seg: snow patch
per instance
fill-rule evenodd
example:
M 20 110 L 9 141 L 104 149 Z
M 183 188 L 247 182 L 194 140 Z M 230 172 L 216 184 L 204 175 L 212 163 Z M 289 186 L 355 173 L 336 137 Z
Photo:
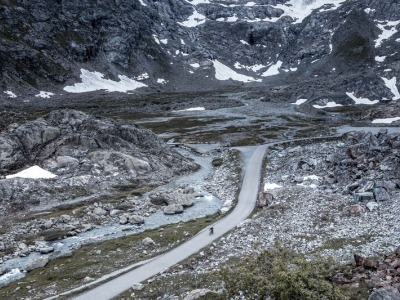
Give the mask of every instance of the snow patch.
M 279 185 L 274 183 L 265 183 L 264 186 L 264 191 L 272 190 L 280 188 L 281 188 L 283 187 Z
M 275 7 L 283 10 L 284 12 L 280 17 L 275 20 L 275 22 L 284 16 L 291 16 L 295 23 L 300 23 L 316 9 L 320 8 L 326 4 L 332 4 L 332 7 L 328 9 L 324 9 L 321 11 L 327 11 L 336 9 L 342 5 L 343 0 L 316 0 L 311 3 L 307 3 L 303 0 L 291 0 L 284 4 L 277 4 Z
M 306 102 L 308 99 L 299 99 L 294 103 L 291 104 L 295 105 L 300 105 Z
M 397 33 L 396 25 L 400 24 L 400 20 L 398 21 L 387 21 L 389 22 L 384 21 L 384 24 L 377 24 L 378 28 L 382 30 L 382 32 L 379 36 L 375 43 L 375 47 L 380 47 L 383 41 L 384 41 L 388 39 L 392 36 Z
M 197 63 L 193 63 L 189 65 L 194 68 L 198 68 L 201 66 Z
M 249 45 L 249 43 L 244 40 L 240 40 L 240 44 L 241 43 L 245 45 Z
M 209 4 L 210 2 L 210 0 L 190 0 L 192 1 L 188 0 L 185 0 L 186 2 L 191 4 L 194 5 L 205 4 Z
M 147 5 L 143 0 L 139 0 L 139 2 L 140 2 L 142 6 L 147 6 Z
M 281 61 L 277 61 L 275 64 L 270 66 L 261 76 L 265 77 L 270 76 L 276 75 L 279 74 L 279 69 L 282 65 L 283 62 Z
M 216 19 L 216 21 L 221 22 L 236 22 L 238 19 L 237 15 L 233 15 L 235 16 L 232 16 L 224 18 L 220 18 Z
M 367 8 L 363 10 L 368 14 L 375 11 L 375 9 Z
M 11 175 L 6 176 L 6 179 L 19 178 L 42 179 L 49 179 L 57 177 L 58 176 L 37 166 L 33 166 L 18 173 Z
M 143 73 L 133 79 L 141 81 L 149 78 L 149 76 L 147 72 Z
M 205 107 L 192 107 L 194 108 L 189 108 L 181 110 L 175 111 L 177 112 L 192 111 L 204 111 L 206 110 Z
M 343 106 L 343 105 L 335 103 L 334 101 L 329 101 L 331 102 L 325 103 L 327 104 L 323 106 L 317 105 L 313 105 L 313 107 L 319 109 L 328 108 L 339 107 Z
M 160 42 L 163 44 L 167 44 L 168 43 L 168 39 L 160 39 Z
M 383 81 L 384 81 L 387 88 L 389 88 L 394 96 L 394 97 L 391 99 L 395 101 L 400 99 L 400 94 L 396 84 L 397 82 L 397 78 L 395 77 L 389 80 L 389 79 L 382 77 L 381 77 Z
M 379 62 L 383 62 L 386 58 L 386 56 L 376 56 L 375 59 L 375 61 Z
M 236 81 L 247 82 L 253 82 L 255 81 L 260 82 L 261 80 L 235 72 L 235 71 L 224 65 L 217 60 L 214 60 L 213 62 L 215 70 L 215 75 L 216 79 L 221 80 L 227 80 L 231 79 Z
M 238 62 L 236 62 L 234 66 L 237 69 L 246 69 L 247 71 L 251 71 L 256 72 L 264 68 L 266 67 L 263 65 L 258 64 L 251 66 L 249 66 L 243 65 Z
M 400 117 L 395 117 L 393 118 L 388 118 L 376 119 L 372 121 L 372 123 L 377 124 L 389 124 L 393 122 L 398 121 L 400 120 Z
M 134 90 L 141 87 L 146 87 L 147 85 L 137 81 L 129 78 L 123 75 L 119 75 L 118 77 L 121 81 L 115 81 L 108 79 L 104 79 L 104 74 L 97 72 L 91 72 L 82 68 L 80 78 L 82 79 L 82 83 L 77 83 L 72 86 L 68 86 L 64 87 L 64 91 L 71 93 L 81 93 L 94 91 L 101 90 L 105 90 L 109 92 L 125 92 L 129 91 Z
M 153 35 L 152 34 L 153 38 L 157 44 L 160 44 L 160 41 L 156 35 Z
M 161 84 L 165 84 L 168 82 L 164 79 L 160 78 L 158 80 L 157 78 L 157 83 Z
M 355 104 L 358 104 L 371 105 L 375 104 L 379 102 L 379 100 L 374 100 L 372 101 L 367 98 L 357 98 L 354 94 L 354 92 L 350 93 L 347 92 L 346 94 L 354 101 L 355 101 Z
M 185 21 L 183 22 L 177 22 L 181 25 L 187 27 L 195 27 L 204 23 L 205 23 L 206 19 L 207 18 L 203 15 L 197 12 L 198 11 L 194 9 L 194 11 L 192 15 L 188 17 L 189 18 Z
M 50 92 L 40 91 L 40 93 L 36 95 L 35 96 L 35 97 L 46 98 L 52 98 L 50 97 L 55 95 L 55 94 Z
M 6 94 L 11 98 L 15 98 L 18 96 L 11 91 L 4 91 L 5 95 Z

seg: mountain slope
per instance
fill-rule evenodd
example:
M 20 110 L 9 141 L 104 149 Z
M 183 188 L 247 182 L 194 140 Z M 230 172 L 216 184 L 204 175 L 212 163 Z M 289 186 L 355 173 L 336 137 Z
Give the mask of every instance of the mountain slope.
M 358 0 L 292 0 L 222 1 L 197 0 L 155 1 L 141 0 L 57 1 L 43 0 L 32 2 L 21 0 L 7 0 L 0 3 L 0 34 L 1 38 L 0 53 L 1 88 L 5 97 L 30 93 L 45 97 L 52 94 L 39 94 L 38 89 L 59 93 L 64 89 L 68 92 L 92 91 L 103 87 L 111 91 L 127 91 L 146 86 L 152 90 L 168 90 L 179 91 L 217 88 L 226 85 L 239 85 L 245 83 L 259 85 L 276 80 L 273 75 L 280 75 L 279 82 L 299 82 L 313 78 L 322 79 L 324 88 L 328 84 L 331 91 L 343 96 L 347 93 L 354 93 L 355 97 L 381 100 L 399 99 L 397 80 L 400 67 L 398 48 L 400 40 L 400 5 L 398 1 Z M 351 97 L 345 97 L 344 102 L 355 102 Z M 311 97 L 307 91 L 303 97 Z

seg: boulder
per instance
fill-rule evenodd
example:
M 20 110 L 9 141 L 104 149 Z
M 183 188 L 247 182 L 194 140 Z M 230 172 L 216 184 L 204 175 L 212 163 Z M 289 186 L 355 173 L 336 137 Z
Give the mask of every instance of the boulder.
M 169 215 L 177 214 L 182 213 L 183 213 L 184 209 L 182 205 L 178 204 L 171 204 L 173 205 L 169 205 L 163 209 L 164 214 Z
M 364 192 L 360 193 L 354 193 L 354 199 L 356 202 L 371 201 L 375 200 L 374 195 L 372 192 Z
M 46 266 L 49 261 L 49 258 L 45 257 L 40 257 L 31 262 L 26 266 L 26 271 L 28 272 L 38 268 L 42 268 Z
M 131 286 L 132 290 L 136 291 L 140 291 L 144 289 L 144 285 L 140 283 L 135 283 Z
M 1 276 L 8 272 L 8 269 L 6 267 L 2 266 L 0 266 L 0 276 Z
M 133 215 L 128 217 L 128 220 L 130 224 L 143 224 L 145 221 L 143 217 L 138 215 Z
M 146 246 L 150 246 L 155 245 L 155 243 L 150 237 L 147 237 L 142 240 L 142 245 L 148 247 Z
M 400 300 L 400 295 L 399 291 L 395 288 L 391 286 L 387 286 L 387 287 L 380 288 L 376 290 L 372 293 L 368 299 L 369 300 Z
M 117 209 L 113 209 L 112 211 L 111 209 L 110 216 L 112 217 L 116 216 L 121 213 L 122 213 L 122 211 Z
M 376 267 L 376 263 L 369 259 L 357 254 L 354 254 L 354 258 L 356 263 L 356 266 L 360 266 L 364 267 L 368 269 L 375 269 Z
M 390 196 L 386 189 L 382 187 L 378 187 L 373 189 L 373 193 L 376 201 L 386 201 L 390 200 Z
M 94 214 L 101 216 L 105 216 L 107 213 L 107 211 L 100 207 L 96 207 L 93 211 Z
M 192 291 L 182 299 L 185 300 L 194 300 L 199 299 L 209 294 L 214 294 L 214 292 L 208 289 L 197 289 Z
M 44 225 L 45 229 L 50 229 L 53 225 L 53 221 L 51 220 L 49 220 L 45 222 Z
M 122 225 L 124 225 L 128 223 L 128 218 L 125 216 L 121 216 L 119 220 L 119 223 Z
M 379 208 L 379 204 L 376 202 L 370 201 L 372 202 L 368 202 L 366 205 L 366 206 L 368 209 L 368 210 L 372 212 L 373 211 Z
M 48 254 L 54 251 L 54 248 L 52 247 L 42 247 L 44 248 L 39 248 L 38 251 L 42 254 Z

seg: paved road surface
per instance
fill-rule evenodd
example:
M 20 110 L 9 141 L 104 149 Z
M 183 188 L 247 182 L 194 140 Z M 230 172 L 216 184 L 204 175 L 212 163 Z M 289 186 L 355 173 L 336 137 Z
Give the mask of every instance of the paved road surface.
M 191 239 L 174 249 L 158 257 L 146 264 L 82 294 L 74 298 L 76 300 L 101 300 L 110 299 L 129 289 L 135 283 L 143 282 L 157 274 L 164 271 L 199 251 L 232 229 L 249 216 L 253 212 L 256 202 L 259 189 L 262 162 L 268 145 L 264 145 L 256 148 L 256 149 L 250 160 L 246 169 L 241 190 L 238 199 L 238 203 L 231 213 L 213 225 L 214 229 L 214 234 L 210 235 L 207 227 Z

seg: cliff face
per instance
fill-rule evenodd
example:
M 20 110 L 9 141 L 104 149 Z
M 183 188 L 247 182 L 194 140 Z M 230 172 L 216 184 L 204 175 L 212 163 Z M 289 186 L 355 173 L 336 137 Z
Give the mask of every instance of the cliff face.
M 16 94 L 32 89 L 60 92 L 64 88 L 89 78 L 98 80 L 106 78 L 115 81 L 126 80 L 126 90 L 145 86 L 151 89 L 193 90 L 253 82 L 257 84 L 274 80 L 274 75 L 280 75 L 279 81 L 293 82 L 318 77 L 323 78 L 352 77 L 351 83 L 337 82 L 336 92 L 355 92 L 358 97 L 366 96 L 391 99 L 395 95 L 381 77 L 389 80 L 397 75 L 400 69 L 398 48 L 400 40 L 400 5 L 399 1 L 355 0 L 340 1 L 334 0 L 280 0 L 232 1 L 187 0 L 153 1 L 144 0 L 50 1 L 2 0 L 0 4 L 0 55 L 1 89 Z M 80 89 L 67 88 L 67 92 L 91 90 L 80 86 Z

